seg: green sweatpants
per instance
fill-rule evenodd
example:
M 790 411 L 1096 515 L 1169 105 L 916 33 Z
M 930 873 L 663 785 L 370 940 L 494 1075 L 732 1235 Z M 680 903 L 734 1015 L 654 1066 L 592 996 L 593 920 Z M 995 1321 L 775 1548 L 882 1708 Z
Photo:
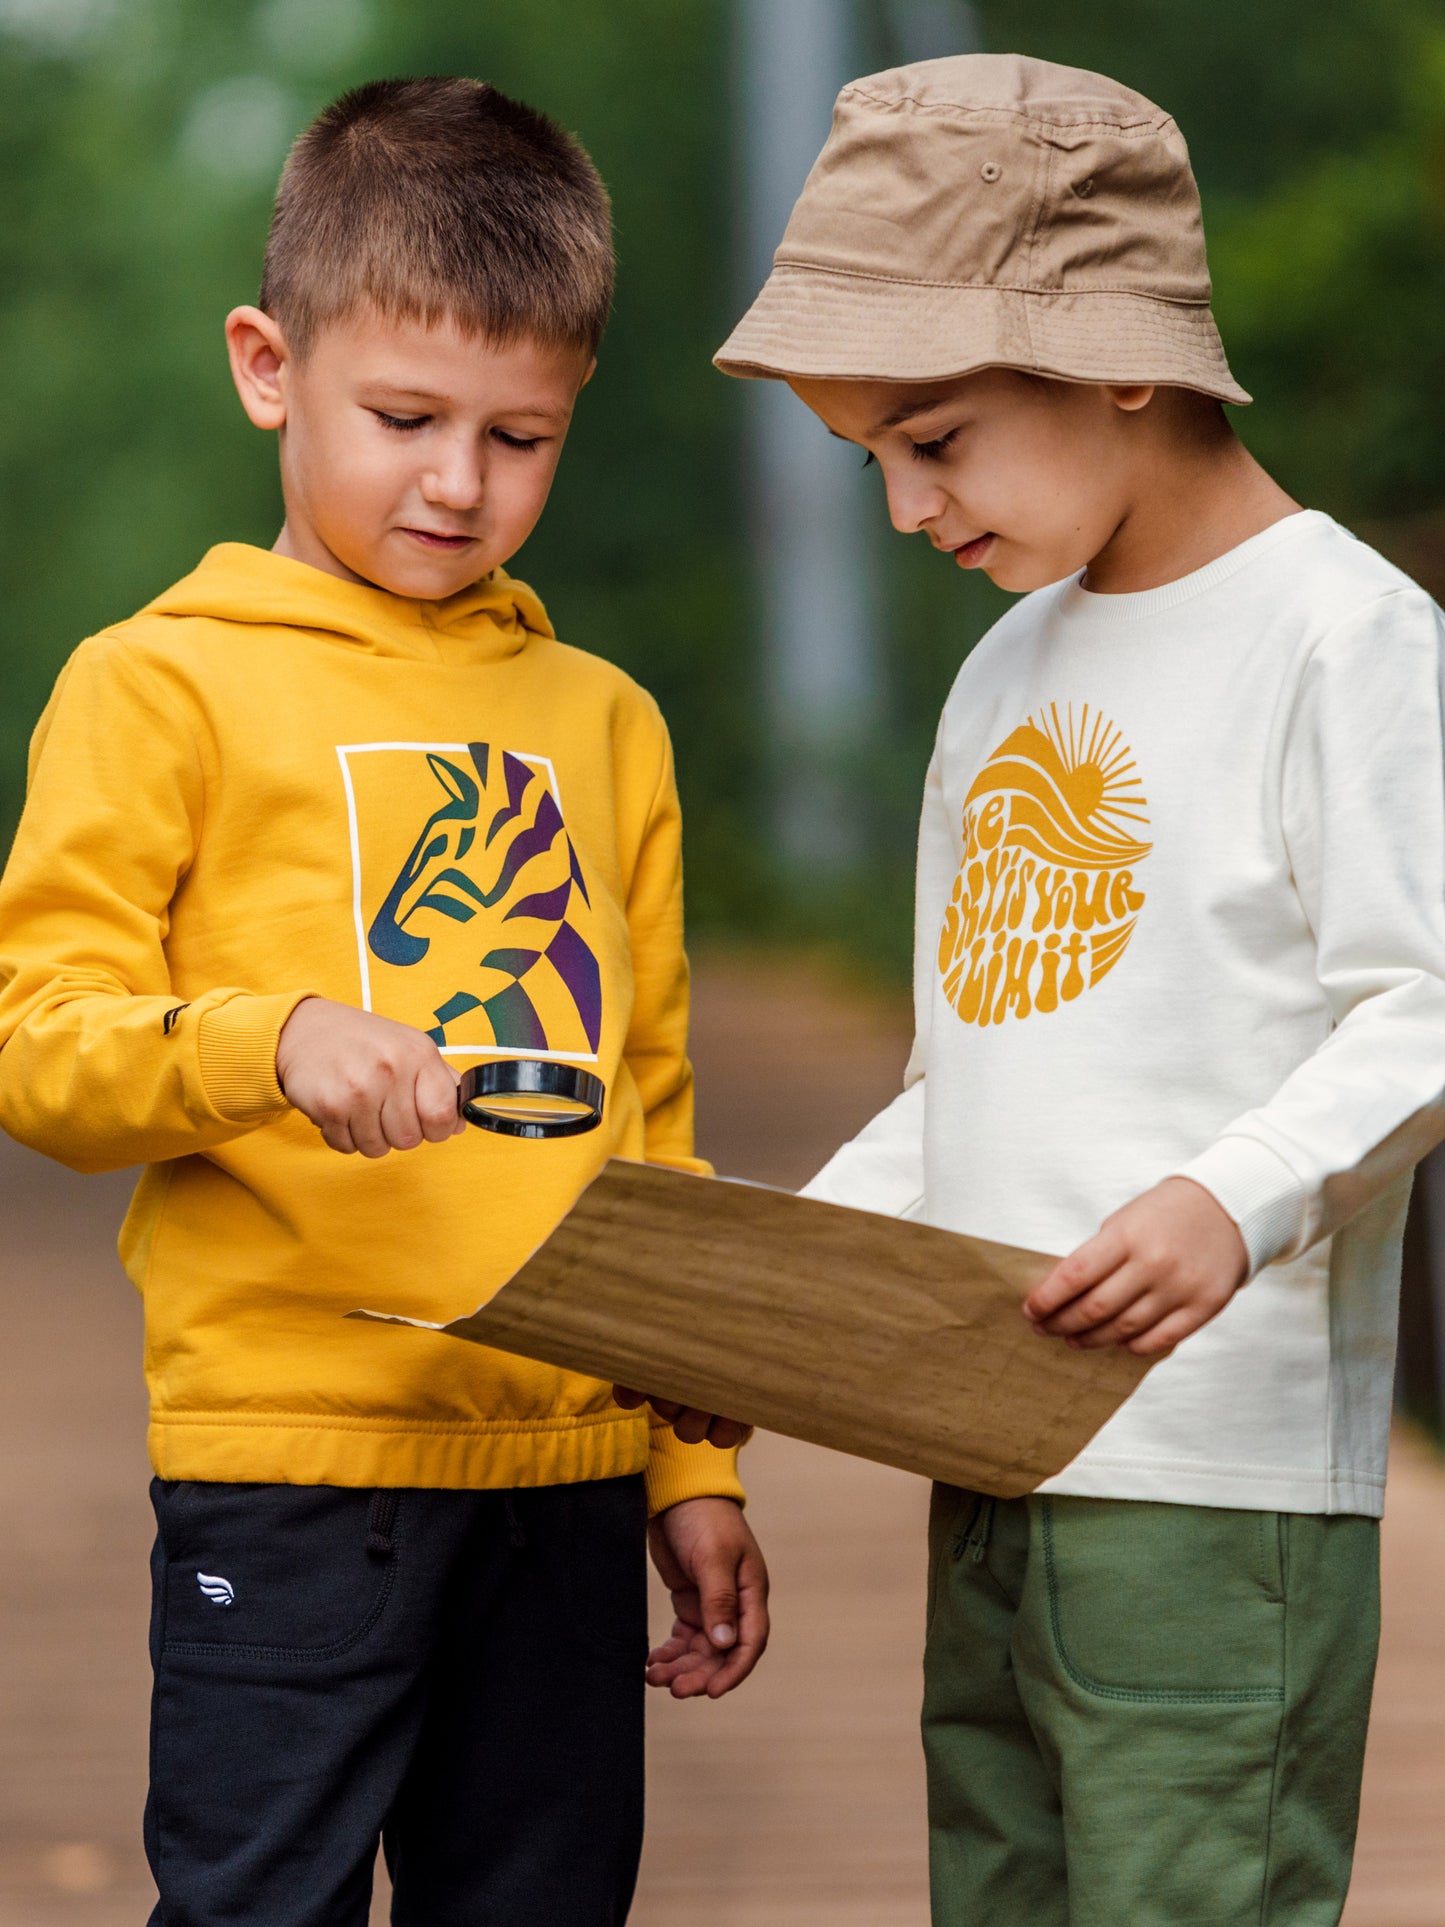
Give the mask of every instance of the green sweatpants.
M 934 1488 L 924 1709 L 934 1927 L 1323 1927 L 1339 1921 L 1349 1881 L 1378 1630 L 1378 1528 L 1376 1520 L 1059 1497 L 995 1501 L 949 1487 Z

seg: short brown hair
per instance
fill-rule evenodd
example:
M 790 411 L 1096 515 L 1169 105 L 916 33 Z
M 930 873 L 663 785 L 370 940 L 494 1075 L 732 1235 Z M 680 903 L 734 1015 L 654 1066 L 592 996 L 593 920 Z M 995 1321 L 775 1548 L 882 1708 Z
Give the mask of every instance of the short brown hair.
M 295 142 L 283 170 L 267 244 L 259 304 L 282 328 L 294 352 L 304 355 L 320 327 L 370 303 L 388 316 L 433 322 L 448 318 L 499 342 L 530 334 L 549 344 L 596 348 L 607 319 L 613 290 L 613 257 L 608 194 L 583 146 L 547 117 L 480 81 L 454 76 L 375 81 L 350 91 L 324 110 Z

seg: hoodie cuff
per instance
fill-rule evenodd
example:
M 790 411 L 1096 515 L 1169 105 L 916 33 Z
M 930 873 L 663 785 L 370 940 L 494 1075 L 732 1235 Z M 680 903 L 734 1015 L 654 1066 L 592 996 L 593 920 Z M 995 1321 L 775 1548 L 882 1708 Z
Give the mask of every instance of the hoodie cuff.
M 281 1030 L 298 1004 L 318 992 L 309 991 L 261 996 L 239 993 L 208 1009 L 200 1020 L 198 1042 L 200 1077 L 207 1100 L 224 1120 L 236 1123 L 260 1122 L 287 1108 L 288 1101 L 277 1079 L 276 1054 Z
M 649 1455 L 644 1474 L 650 1518 L 676 1504 L 697 1497 L 724 1497 L 745 1505 L 745 1495 L 737 1470 L 737 1449 L 721 1450 L 707 1443 L 692 1445 L 679 1440 L 668 1424 L 658 1423 L 649 1427 Z
M 1250 1277 L 1286 1253 L 1302 1248 L 1309 1199 L 1307 1189 L 1282 1157 L 1254 1138 L 1235 1135 L 1220 1137 L 1198 1157 L 1169 1174 L 1190 1179 L 1210 1193 L 1236 1224 L 1248 1250 Z

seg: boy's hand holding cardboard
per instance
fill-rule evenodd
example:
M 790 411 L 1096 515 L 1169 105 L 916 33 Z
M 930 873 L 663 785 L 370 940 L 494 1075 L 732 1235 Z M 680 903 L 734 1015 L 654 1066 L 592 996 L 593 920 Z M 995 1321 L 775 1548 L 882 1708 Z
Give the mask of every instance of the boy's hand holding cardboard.
M 684 1442 L 694 1444 L 706 1442 L 721 1450 L 730 1450 L 744 1443 L 753 1429 L 746 1424 L 667 1400 L 654 1397 L 627 1387 L 613 1386 L 613 1396 L 617 1403 L 627 1410 L 636 1409 L 645 1403 L 670 1424 L 677 1437 Z
M 1023 1311 L 1039 1334 L 1062 1336 L 1076 1350 L 1116 1345 L 1143 1357 L 1164 1355 L 1222 1311 L 1248 1276 L 1248 1254 L 1237 1225 L 1208 1191 L 1188 1178 L 1174 1177 L 1165 1180 L 1108 1217 L 1096 1235 L 1067 1256 L 1024 1302 Z
M 457 1077 L 429 1037 L 410 1026 L 318 996 L 300 1002 L 281 1031 L 276 1056 L 277 1079 L 289 1102 L 317 1125 L 326 1143 L 338 1152 L 382 1159 L 391 1149 L 410 1150 L 425 1142 L 441 1142 L 468 1129 L 457 1108 Z

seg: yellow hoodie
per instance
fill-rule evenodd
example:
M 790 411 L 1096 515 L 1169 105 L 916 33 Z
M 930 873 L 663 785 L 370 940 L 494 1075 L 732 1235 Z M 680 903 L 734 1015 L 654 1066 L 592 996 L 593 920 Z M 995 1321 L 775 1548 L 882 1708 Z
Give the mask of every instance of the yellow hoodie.
M 362 1305 L 439 1322 L 482 1303 L 547 1235 L 609 1155 L 694 1168 L 677 803 L 667 733 L 653 701 L 615 667 L 558 643 L 534 593 L 500 572 L 443 603 L 410 602 L 246 545 L 225 544 L 139 615 L 81 646 L 65 668 L 33 740 L 28 803 L 0 891 L 0 1126 L 79 1171 L 145 1163 L 120 1246 L 145 1303 L 151 1461 L 164 1479 L 450 1487 L 536 1485 L 646 1471 L 653 1510 L 696 1494 L 739 1494 L 734 1459 L 621 1410 L 600 1383 L 428 1333 L 344 1320 Z M 519 1141 L 477 1131 L 378 1162 L 338 1156 L 286 1101 L 274 1074 L 278 1033 L 298 1000 L 314 992 L 429 1030 L 458 1070 L 492 1055 L 545 1055 L 590 1066 L 607 1086 L 603 1128 L 569 1140 Z

